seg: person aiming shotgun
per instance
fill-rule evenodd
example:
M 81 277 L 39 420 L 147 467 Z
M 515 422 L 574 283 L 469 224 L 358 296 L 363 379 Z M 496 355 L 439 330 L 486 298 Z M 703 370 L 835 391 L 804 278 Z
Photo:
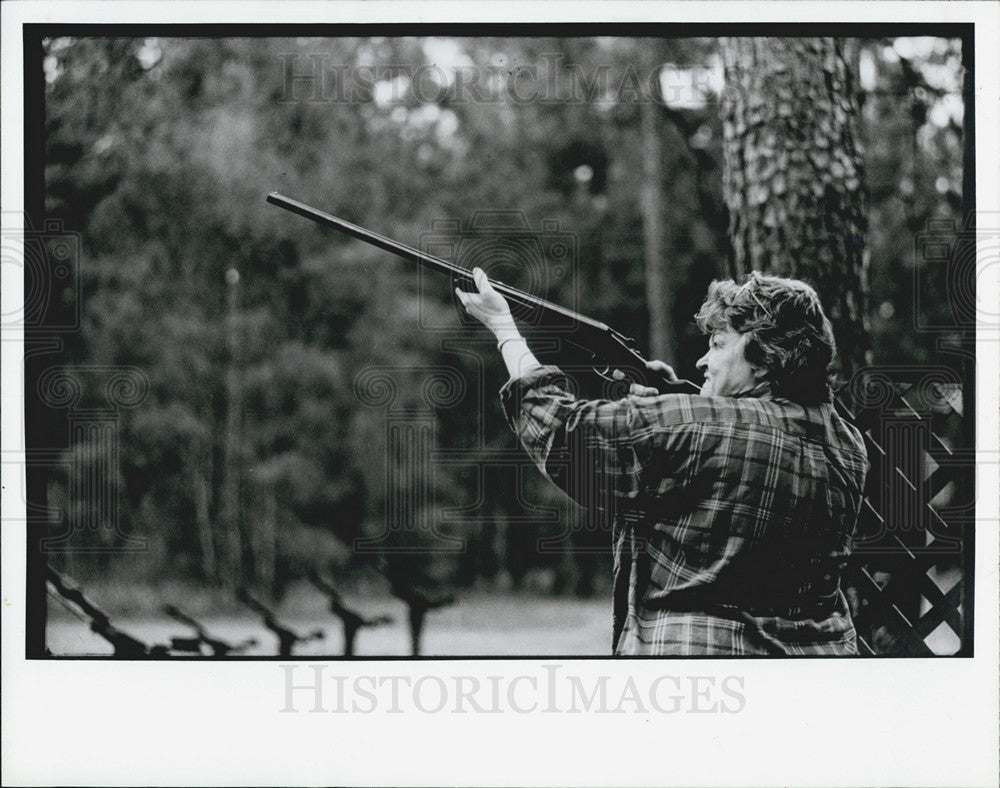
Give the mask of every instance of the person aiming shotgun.
M 869 464 L 862 434 L 838 415 L 833 407 L 830 370 L 836 349 L 832 328 L 812 287 L 801 281 L 752 273 L 739 285 L 734 280 L 713 281 L 695 320 L 709 339 L 709 349 L 696 365 L 705 377 L 701 387 L 680 379 L 666 363 L 643 359 L 630 339 L 600 322 L 489 279 L 481 269 L 467 270 L 273 192 L 266 197 L 270 203 L 452 278 L 462 306 L 493 333 L 510 377 L 499 393 L 507 421 L 540 471 L 611 532 L 614 571 L 612 650 L 619 655 L 760 655 L 857 654 L 857 638 L 840 581 L 859 513 Z M 607 389 L 603 399 L 584 399 L 571 395 L 566 375 L 556 366 L 539 362 L 516 326 L 510 305 L 542 316 L 571 318 L 578 331 L 568 342 L 585 351 L 597 376 L 625 385 Z
M 713 282 L 695 319 L 710 343 L 697 365 L 705 380 L 698 394 L 667 393 L 633 382 L 628 397 L 587 401 L 572 396 L 562 371 L 538 361 L 519 332 L 506 301 L 480 269 L 473 270 L 476 292 L 455 291 L 466 310 L 493 333 L 511 379 L 501 388 L 501 401 L 509 424 L 540 471 L 577 502 L 592 509 L 612 529 L 614 558 L 613 651 L 619 655 L 857 655 L 856 635 L 840 580 L 861 505 L 868 461 L 862 434 L 834 411 L 829 371 L 836 350 L 832 330 L 814 290 L 804 282 L 752 273 L 742 285 L 730 280 Z M 650 360 L 648 368 L 671 381 L 678 379 L 668 364 Z

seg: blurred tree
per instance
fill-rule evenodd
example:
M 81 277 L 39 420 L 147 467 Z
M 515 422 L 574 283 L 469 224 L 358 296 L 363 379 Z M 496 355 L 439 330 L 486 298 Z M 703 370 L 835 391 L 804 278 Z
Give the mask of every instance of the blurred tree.
M 941 353 L 939 332 L 914 330 L 918 326 L 948 325 L 952 320 L 949 292 L 949 265 L 924 257 L 921 241 L 931 227 L 958 228 L 962 220 L 963 134 L 962 53 L 961 40 L 936 38 L 861 39 L 858 46 L 862 109 L 860 129 L 865 151 L 866 184 L 870 202 L 869 243 L 871 250 L 871 313 L 875 358 L 882 363 L 957 363 L 957 357 Z
M 663 165 L 664 132 L 660 107 L 662 99 L 660 87 L 657 77 L 662 63 L 667 59 L 665 43 L 661 40 L 655 40 L 643 48 L 642 73 L 650 75 L 646 91 L 639 104 L 642 168 L 640 204 L 643 224 L 643 245 L 649 327 L 649 357 L 663 360 L 670 364 L 676 364 L 676 344 L 673 328 L 673 296 L 676 285 L 675 263 L 667 258 L 665 238 L 665 189 Z
M 595 316 L 653 348 L 657 307 L 647 279 L 647 210 L 659 203 L 661 261 L 668 262 L 678 371 L 690 376 L 705 344 L 690 317 L 711 279 L 724 272 L 728 246 L 721 176 L 723 125 L 712 91 L 699 84 L 720 56 L 715 39 L 531 38 L 57 39 L 46 40 L 46 210 L 81 235 L 82 327 L 66 336 L 68 364 L 136 366 L 150 379 L 150 398 L 121 414 L 121 472 L 111 479 L 122 497 L 122 524 L 152 539 L 139 567 L 150 579 L 162 575 L 218 579 L 231 571 L 278 593 L 318 564 L 329 570 L 374 567 L 376 558 L 350 549 L 355 540 L 382 532 L 387 502 L 418 488 L 431 491 L 434 503 L 419 516 L 468 546 L 395 561 L 403 573 L 425 584 L 558 570 L 555 586 L 588 588 L 607 572 L 607 534 L 565 523 L 585 522 L 571 511 L 541 523 L 537 510 L 556 510 L 558 502 L 540 475 L 496 469 L 478 481 L 482 465 L 513 444 L 494 397 L 506 377 L 486 336 L 470 328 L 460 348 L 442 346 L 443 333 L 423 329 L 422 317 L 452 332 L 459 325 L 448 283 L 428 283 L 404 263 L 267 206 L 262 197 L 273 188 L 415 246 L 437 218 L 468 222 L 477 209 L 518 210 L 533 229 L 552 219 L 577 242 L 573 276 L 545 281 L 545 296 Z M 858 44 L 865 100 L 861 126 L 871 207 L 873 321 L 880 358 L 904 361 L 931 357 L 937 334 L 911 330 L 917 291 L 931 320 L 944 320 L 945 267 L 914 257 L 912 245 L 898 243 L 934 221 L 956 219 L 962 172 L 959 46 L 944 39 L 870 39 Z M 743 116 L 743 136 L 725 139 L 728 149 L 757 159 L 733 159 L 749 180 L 740 188 L 745 266 L 785 263 L 750 253 L 784 231 L 768 224 L 767 206 L 802 213 L 798 235 L 850 237 L 847 164 L 832 155 L 848 133 L 843 105 L 826 92 L 826 45 L 775 41 L 759 43 L 759 75 L 730 68 L 730 86 L 751 85 L 757 97 L 727 115 L 731 130 Z M 455 474 L 440 468 L 387 475 L 387 411 L 359 402 L 354 382 L 373 365 L 411 371 L 396 380 L 398 407 L 423 409 L 439 446 L 469 459 Z M 469 389 L 454 406 L 425 405 L 426 369 L 457 369 Z M 483 515 L 479 524 L 443 527 L 444 509 L 475 504 Z M 435 548 L 435 537 L 417 529 L 392 534 L 393 546 Z M 239 271 L 239 298 L 227 323 L 226 270 Z M 239 523 L 238 558 L 224 549 L 221 525 Z M 79 532 L 73 544 L 105 547 L 109 535 Z M 832 198 L 837 227 L 811 222 Z M 849 85 L 836 57 L 829 77 L 838 90 Z M 649 102 L 657 76 L 669 88 L 662 103 Z M 750 180 L 768 187 L 763 204 L 750 200 Z M 528 266 L 508 283 L 531 289 Z M 97 384 L 80 401 L 86 409 L 102 395 Z M 814 249 L 803 260 L 837 268 Z M 227 399 L 226 365 L 238 373 Z M 830 242 L 829 254 L 855 254 Z
M 173 571 L 223 580 L 231 587 L 261 577 L 267 585 L 297 561 L 274 553 L 291 545 L 275 528 L 315 527 L 328 534 L 326 555 L 344 557 L 328 539 L 357 532 L 361 520 L 356 481 L 336 424 L 344 412 L 343 367 L 335 358 L 354 313 L 328 303 L 329 287 L 313 288 L 317 270 L 299 265 L 299 250 L 317 250 L 315 234 L 294 245 L 263 204 L 264 183 L 324 147 L 330 124 L 347 138 L 361 123 L 351 108 L 326 108 L 322 124 L 298 126 L 302 137 L 279 157 L 268 135 L 276 116 L 318 116 L 316 106 L 276 104 L 283 84 L 277 54 L 296 47 L 284 41 L 149 39 L 55 39 L 47 42 L 47 210 L 82 232 L 84 254 L 80 272 L 86 307 L 82 331 L 71 338 L 68 361 L 138 366 L 151 378 L 151 397 L 123 416 L 123 473 L 132 526 L 166 549 Z M 275 358 L 309 361 L 285 366 L 280 377 L 266 375 Z M 241 274 L 239 293 L 225 281 L 228 269 Z M 283 496 L 293 478 L 307 495 Z M 295 353 L 303 339 L 313 341 L 314 354 Z M 159 572 L 155 550 L 146 571 Z M 349 56 L 351 42 L 345 41 L 340 56 Z
M 862 158 L 857 144 L 855 88 L 844 56 L 843 42 L 837 39 L 731 38 L 723 40 L 727 87 L 724 104 L 724 185 L 737 275 L 752 270 L 802 279 L 814 285 L 834 326 L 844 378 L 869 362 L 870 342 L 867 308 L 866 208 L 862 183 Z

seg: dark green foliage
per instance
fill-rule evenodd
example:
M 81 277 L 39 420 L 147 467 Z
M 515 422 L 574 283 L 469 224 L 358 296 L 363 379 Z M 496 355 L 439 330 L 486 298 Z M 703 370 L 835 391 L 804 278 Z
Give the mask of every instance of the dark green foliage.
M 404 85 L 385 101 L 370 75 L 345 86 L 298 81 L 289 95 L 286 64 L 302 75 L 316 62 L 327 67 L 430 64 L 434 47 L 420 39 L 231 39 L 56 39 L 46 42 L 46 210 L 82 236 L 83 326 L 67 340 L 68 364 L 135 366 L 149 379 L 149 397 L 120 415 L 120 472 L 113 475 L 125 530 L 151 536 L 154 549 L 143 559 L 146 573 L 226 578 L 222 562 L 236 561 L 236 574 L 277 591 L 312 569 L 376 567 L 385 549 L 412 546 L 437 550 L 415 559 L 388 552 L 388 563 L 421 583 L 528 577 L 541 566 L 557 574 L 557 586 L 588 592 L 599 585 L 608 556 L 597 554 L 610 536 L 588 529 L 537 473 L 498 468 L 476 481 L 492 451 L 514 449 L 495 396 L 505 376 L 484 329 L 467 328 L 482 344 L 444 348 L 440 331 L 421 330 L 421 319 L 460 331 L 447 282 L 422 287 L 416 271 L 386 255 L 264 204 L 273 189 L 417 247 L 435 219 L 470 221 L 476 209 L 521 210 L 532 229 L 551 219 L 575 236 L 578 254 L 573 270 L 546 294 L 632 335 L 646 349 L 650 336 L 639 184 L 643 169 L 639 102 L 651 100 L 641 64 L 664 60 L 707 75 L 718 61 L 717 43 L 709 40 L 455 39 L 453 57 L 481 76 L 478 84 Z M 928 93 L 924 65 L 947 66 L 955 49 L 888 62 L 882 50 L 892 42 L 866 43 L 882 94 L 867 96 L 861 120 L 871 212 L 872 325 L 877 359 L 923 359 L 933 339 L 909 330 L 910 239 L 929 217 L 955 216 L 961 157 L 956 128 L 933 125 L 934 106 L 958 88 Z M 662 133 L 664 253 L 674 285 L 673 350 L 680 375 L 697 379 L 694 363 L 705 347 L 691 320 L 710 280 L 729 272 L 726 214 L 721 191 L 721 121 L 711 92 L 703 104 L 655 106 Z M 371 367 L 398 367 L 395 408 L 421 410 L 437 447 L 464 453 L 467 466 L 387 476 L 387 407 L 363 404 L 357 394 L 358 375 Z M 434 499 L 415 517 L 435 530 L 402 529 L 381 540 L 388 500 L 407 485 L 431 488 Z M 426 406 L 427 368 L 453 368 L 469 383 L 459 403 Z M 447 522 L 445 509 L 476 504 L 477 523 Z M 235 517 L 240 551 L 228 558 L 223 523 Z M 553 507 L 556 521 L 524 523 L 539 507 Z M 374 540 L 374 550 L 354 550 L 358 538 Z M 105 536 L 77 534 L 81 548 Z M 81 407 L 100 399 L 97 389 L 85 392 Z M 226 285 L 227 270 L 239 272 L 238 284 Z

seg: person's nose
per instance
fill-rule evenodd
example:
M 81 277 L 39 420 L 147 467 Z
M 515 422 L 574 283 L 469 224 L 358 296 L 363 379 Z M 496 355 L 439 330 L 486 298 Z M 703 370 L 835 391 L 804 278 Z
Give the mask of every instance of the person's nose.
M 696 363 L 696 367 L 699 371 L 704 372 L 707 368 L 707 363 L 708 353 L 706 352 Z

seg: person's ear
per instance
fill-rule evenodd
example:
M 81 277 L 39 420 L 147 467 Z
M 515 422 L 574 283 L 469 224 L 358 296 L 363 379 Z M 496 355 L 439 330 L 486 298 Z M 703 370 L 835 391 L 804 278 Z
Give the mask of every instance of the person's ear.
M 759 367 L 754 358 L 760 356 L 759 349 L 754 336 L 750 334 L 745 334 L 740 337 L 741 347 L 737 348 L 744 361 L 751 366 L 754 371 L 755 376 L 759 379 L 760 375 L 765 371 L 763 367 Z

